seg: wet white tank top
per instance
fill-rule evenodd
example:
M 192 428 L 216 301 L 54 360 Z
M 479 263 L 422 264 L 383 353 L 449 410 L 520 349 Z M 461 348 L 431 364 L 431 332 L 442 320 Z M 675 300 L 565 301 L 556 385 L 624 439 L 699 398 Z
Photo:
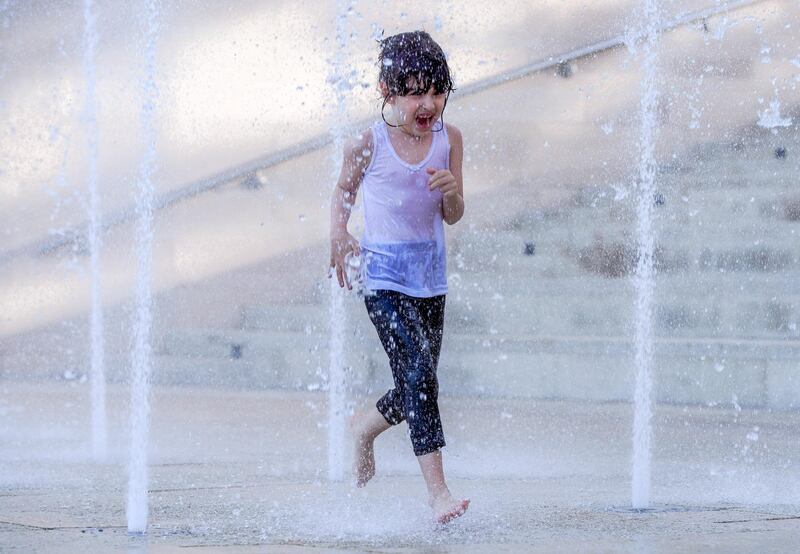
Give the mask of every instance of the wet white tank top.
M 373 152 L 361 183 L 365 222 L 365 228 L 361 243 L 362 253 L 362 279 L 366 290 L 392 290 L 416 297 L 430 297 L 445 294 L 447 290 L 446 259 L 442 209 L 442 193 L 437 189 L 430 192 L 428 184 L 430 177 L 426 168 L 449 169 L 450 146 L 446 129 L 433 133 L 431 146 L 425 158 L 418 164 L 408 164 L 400 158 L 391 145 L 386 124 L 380 120 L 372 126 Z

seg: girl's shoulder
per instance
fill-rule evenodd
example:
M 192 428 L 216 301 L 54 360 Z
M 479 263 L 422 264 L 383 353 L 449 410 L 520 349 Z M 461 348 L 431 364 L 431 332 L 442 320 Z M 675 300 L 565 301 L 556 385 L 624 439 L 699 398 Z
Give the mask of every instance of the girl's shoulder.
M 371 128 L 367 128 L 352 136 L 346 140 L 343 149 L 344 158 L 354 167 L 359 169 L 362 174 L 370 164 L 374 148 L 374 140 Z
M 359 151 L 365 149 L 372 149 L 373 143 L 374 141 L 372 128 L 368 128 L 362 130 L 348 138 L 345 142 L 344 148 L 345 152 L 352 151 Z

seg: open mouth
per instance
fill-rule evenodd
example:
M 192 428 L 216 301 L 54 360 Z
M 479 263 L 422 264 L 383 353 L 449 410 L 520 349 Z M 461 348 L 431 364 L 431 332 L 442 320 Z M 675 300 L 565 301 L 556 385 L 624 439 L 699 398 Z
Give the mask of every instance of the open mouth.
M 434 118 L 433 114 L 421 114 L 415 118 L 417 125 L 422 128 L 427 128 L 433 125 Z

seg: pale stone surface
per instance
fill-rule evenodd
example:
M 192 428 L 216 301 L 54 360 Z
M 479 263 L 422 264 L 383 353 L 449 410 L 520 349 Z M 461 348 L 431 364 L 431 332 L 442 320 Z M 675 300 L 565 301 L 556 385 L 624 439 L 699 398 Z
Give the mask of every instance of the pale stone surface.
M 146 537 L 128 537 L 125 527 L 126 390 L 113 386 L 109 393 L 110 455 L 106 463 L 92 463 L 88 451 L 88 387 L 69 383 L 42 385 L 5 382 L 0 387 L 0 443 L 0 541 L 3 551 L 33 553 L 114 552 L 170 554 L 191 548 L 199 553 L 302 552 L 658 552 L 788 552 L 793 548 L 800 519 L 800 481 L 796 469 L 800 413 L 658 406 L 654 421 L 652 512 L 635 513 L 628 508 L 631 410 L 627 404 L 442 397 L 442 408 L 448 443 L 445 462 L 453 492 L 473 500 L 467 515 L 444 530 L 432 526 L 425 502 L 424 488 L 403 429 L 393 429 L 377 443 L 378 476 L 364 489 L 326 481 L 326 399 L 320 394 L 159 388 L 154 391 L 150 458 L 149 531 Z

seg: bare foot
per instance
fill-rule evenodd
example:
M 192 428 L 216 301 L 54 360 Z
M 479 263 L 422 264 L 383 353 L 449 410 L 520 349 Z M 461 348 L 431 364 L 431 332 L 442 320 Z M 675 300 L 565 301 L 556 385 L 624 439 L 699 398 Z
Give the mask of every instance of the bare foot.
M 350 420 L 350 425 L 355 445 L 354 468 L 357 487 L 364 487 L 367 483 L 375 474 L 374 446 L 374 438 L 364 429 L 358 416 L 354 415 Z
M 434 513 L 434 517 L 437 523 L 444 525 L 461 516 L 466 512 L 470 503 L 469 499 L 455 500 L 449 494 L 436 499 L 434 499 L 429 502 Z

